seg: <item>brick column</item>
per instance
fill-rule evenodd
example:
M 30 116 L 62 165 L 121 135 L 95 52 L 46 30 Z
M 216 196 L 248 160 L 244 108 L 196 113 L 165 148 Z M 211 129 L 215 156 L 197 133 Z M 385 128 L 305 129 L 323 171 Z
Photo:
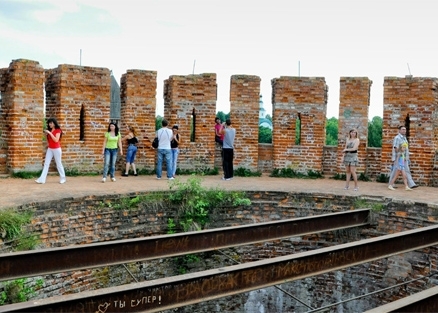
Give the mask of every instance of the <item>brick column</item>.
M 44 70 L 38 62 L 24 59 L 19 59 L 11 62 L 8 69 L 2 71 L 2 99 L 1 114 L 3 118 L 1 120 L 1 144 L 3 152 L 7 151 L 5 156 L 6 160 L 1 162 L 3 172 L 34 171 L 42 170 L 43 154 L 42 144 L 43 138 L 44 100 L 43 86 L 44 80 Z
M 273 167 L 281 169 L 286 168 L 291 168 L 300 172 L 306 173 L 310 170 L 322 172 L 323 166 L 323 149 L 325 142 L 325 126 L 327 106 L 327 92 L 328 88 L 324 78 L 314 77 L 280 77 L 272 80 L 273 92 Z M 296 122 L 298 118 L 301 122 L 300 137 L 300 144 L 295 144 L 296 134 Z
M 132 70 L 128 70 L 127 73 L 122 75 L 121 82 L 121 128 L 122 136 L 127 135 L 126 126 L 133 126 L 137 131 L 139 142 L 138 149 L 135 162 L 138 168 L 144 167 L 151 171 L 155 166 L 155 151 L 151 147 L 151 142 L 155 135 L 156 98 L 157 80 L 157 71 Z M 126 154 L 127 147 L 126 142 L 124 142 L 124 149 Z
M 205 73 L 205 74 L 181 76 L 170 76 L 164 83 L 164 116 L 169 122 L 170 128 L 175 124 L 179 124 L 179 131 L 182 139 L 178 161 L 178 167 L 182 169 L 197 169 L 214 168 L 215 141 L 214 140 L 214 120 L 216 112 L 217 91 L 216 74 L 212 73 Z M 194 137 L 191 142 L 192 122 L 194 120 Z
M 346 138 L 349 136 L 349 130 L 354 128 L 358 130 L 358 137 L 360 141 L 360 145 L 358 150 L 359 164 L 357 168 L 357 173 L 365 173 L 367 161 L 367 149 L 368 127 L 368 119 L 370 99 L 370 92 L 372 81 L 365 77 L 341 77 L 340 82 L 339 112 L 338 135 L 337 173 L 345 173 L 345 167 L 341 162 L 343 156 L 342 151 L 345 147 Z
M 260 81 L 260 77 L 247 75 L 232 75 L 230 82 L 230 108 L 232 125 L 236 130 L 234 161 L 234 168 L 236 169 L 240 167 L 256 171 L 258 170 L 258 137 L 259 129 L 258 125 L 259 119 Z
M 56 117 L 64 133 L 62 138 L 63 164 L 67 169 L 76 169 L 80 172 L 94 172 L 101 171 L 103 167 L 102 149 L 104 134 L 107 130 L 110 119 L 110 102 L 111 84 L 110 71 L 105 68 L 99 68 L 69 65 L 59 65 L 58 68 L 47 71 L 46 94 L 46 117 Z
M 438 95 L 437 91 L 438 79 L 434 78 L 423 78 L 407 76 L 405 78 L 385 77 L 384 82 L 384 100 L 381 172 L 389 176 L 390 170 L 393 138 L 398 134 L 398 125 L 405 125 L 407 128 L 407 136 L 409 143 L 409 147 L 411 164 L 410 166 L 412 177 L 417 184 L 426 185 L 431 185 L 435 152 L 438 147 Z

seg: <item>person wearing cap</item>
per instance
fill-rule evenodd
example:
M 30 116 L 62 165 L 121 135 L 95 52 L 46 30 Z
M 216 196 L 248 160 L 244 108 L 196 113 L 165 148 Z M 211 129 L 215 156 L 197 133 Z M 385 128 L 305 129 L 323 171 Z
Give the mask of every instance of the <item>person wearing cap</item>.
M 179 129 L 178 125 L 174 125 L 172 128 L 173 134 L 173 139 L 171 140 L 172 160 L 172 177 L 174 178 L 176 173 L 178 156 L 179 154 L 179 146 L 181 138 L 180 134 L 179 133 Z

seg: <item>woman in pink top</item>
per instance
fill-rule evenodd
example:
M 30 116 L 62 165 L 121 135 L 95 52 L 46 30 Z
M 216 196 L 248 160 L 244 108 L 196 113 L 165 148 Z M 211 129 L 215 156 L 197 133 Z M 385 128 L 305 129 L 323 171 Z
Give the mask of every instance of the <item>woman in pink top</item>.
M 219 117 L 216 117 L 215 120 L 215 140 L 221 147 L 223 146 L 223 142 L 224 136 L 221 132 L 222 128 L 223 128 L 222 123 Z
M 62 153 L 60 142 L 62 135 L 62 131 L 58 123 L 55 118 L 49 118 L 47 121 L 48 128 L 44 132 L 47 137 L 48 146 L 45 159 L 44 166 L 43 170 L 40 177 L 36 181 L 36 183 L 43 184 L 45 183 L 49 168 L 52 158 L 54 158 L 56 163 L 57 169 L 59 173 L 60 177 L 60 183 L 62 184 L 66 182 L 66 178 L 64 168 L 61 161 Z

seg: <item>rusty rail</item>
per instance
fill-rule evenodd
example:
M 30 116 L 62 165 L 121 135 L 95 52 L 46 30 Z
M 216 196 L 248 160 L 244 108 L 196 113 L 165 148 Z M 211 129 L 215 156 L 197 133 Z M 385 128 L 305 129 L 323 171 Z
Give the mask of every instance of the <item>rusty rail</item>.
M 365 312 L 363 313 L 379 313 L 402 312 L 411 312 L 415 313 L 424 312 L 438 312 L 438 286 L 437 286 L 398 300 Z
M 305 278 L 410 251 L 438 244 L 438 225 L 398 233 L 354 242 L 297 254 L 269 259 L 195 273 L 93 291 L 16 304 L 0 307 L 0 312 L 88 312 L 92 313 L 117 312 L 156 312 L 219 298 Z
M 123 240 L 101 243 L 13 253 L 0 255 L 0 281 L 18 278 L 103 266 L 160 258 L 171 257 L 191 253 L 195 253 L 277 239 L 345 228 L 363 226 L 368 224 L 369 210 L 363 209 L 344 212 L 293 219 L 254 224 L 234 227 L 220 228 L 202 231 Z M 30 261 L 33 266 L 28 266 Z

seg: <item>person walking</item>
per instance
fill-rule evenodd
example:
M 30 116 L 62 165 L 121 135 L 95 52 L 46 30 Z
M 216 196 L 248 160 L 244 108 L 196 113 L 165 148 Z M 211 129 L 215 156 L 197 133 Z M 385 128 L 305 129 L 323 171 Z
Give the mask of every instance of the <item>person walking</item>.
M 231 120 L 227 119 L 222 128 L 220 132 L 224 136 L 223 143 L 223 149 L 222 147 L 223 155 L 223 167 L 224 175 L 222 179 L 227 181 L 233 178 L 233 169 L 234 147 L 234 142 L 236 133 L 236 129 L 231 126 Z
M 393 184 L 389 184 L 395 188 L 393 185 L 397 179 L 393 179 L 396 176 L 397 170 L 396 166 L 394 166 L 401 144 L 405 143 L 408 145 L 405 149 L 405 157 L 406 163 L 404 167 L 404 170 L 409 188 L 416 188 L 418 187 L 412 178 L 410 170 L 410 159 L 409 144 L 406 135 L 406 126 L 399 126 L 399 133 L 394 137 L 393 142 L 392 157 L 391 159 L 393 163 L 391 170 L 390 176 L 389 180 L 390 182 L 394 180 Z
M 397 150 L 398 150 L 396 158 L 394 164 L 394 168 L 396 168 L 396 171 L 394 176 L 390 182 L 389 183 L 388 189 L 392 190 L 396 190 L 393 186 L 393 185 L 395 181 L 398 177 L 401 172 L 403 180 L 405 186 L 405 190 L 409 191 L 413 190 L 408 186 L 407 177 L 405 170 L 407 163 L 406 158 L 408 145 L 406 142 L 402 142 L 404 143 L 401 143 Z
M 156 173 L 157 175 L 157 179 L 161 179 L 162 175 L 162 167 L 163 159 L 167 160 L 166 161 L 166 165 L 167 177 L 170 180 L 174 179 L 172 173 L 173 175 L 172 164 L 172 159 L 171 142 L 173 138 L 173 134 L 172 130 L 168 128 L 168 122 L 165 118 L 162 121 L 162 126 L 156 133 L 156 137 L 158 138 L 159 142 L 157 150 L 157 169 Z
M 62 164 L 62 151 L 60 141 L 63 133 L 56 119 L 54 118 L 49 118 L 47 121 L 48 128 L 43 132 L 46 134 L 48 145 L 43 170 L 39 178 L 34 182 L 41 184 L 45 183 L 52 158 L 54 158 L 60 178 L 60 183 L 63 184 L 66 182 L 66 177 L 64 168 Z
M 118 151 L 118 149 L 123 157 L 123 152 L 121 136 L 118 126 L 114 122 L 110 122 L 107 131 L 104 136 L 102 151 L 102 155 L 104 156 L 104 165 L 102 182 L 105 183 L 108 172 L 108 169 L 111 179 L 111 181 L 116 182 L 115 173 L 115 167 Z
M 134 163 L 138 147 L 137 148 L 138 141 L 135 128 L 131 126 L 127 126 L 128 134 L 124 137 L 123 137 L 122 141 L 127 141 L 128 146 L 126 156 L 126 165 L 125 172 L 121 175 L 125 177 L 129 176 L 129 170 L 131 166 L 135 177 L 136 176 L 138 175 L 136 169 L 135 163 Z
M 172 177 L 175 178 L 177 166 L 178 157 L 179 153 L 179 146 L 181 138 L 180 134 L 179 133 L 179 129 L 178 125 L 174 125 L 172 128 L 173 134 L 173 139 L 171 140 L 172 160 Z
M 343 162 L 346 168 L 346 184 L 344 189 L 348 191 L 351 178 L 353 176 L 354 184 L 354 191 L 358 191 L 358 183 L 357 179 L 356 168 L 358 165 L 358 148 L 360 143 L 356 129 L 351 129 L 349 132 L 349 136 L 346 140 L 345 147 L 343 151 L 344 155 L 343 156 Z

